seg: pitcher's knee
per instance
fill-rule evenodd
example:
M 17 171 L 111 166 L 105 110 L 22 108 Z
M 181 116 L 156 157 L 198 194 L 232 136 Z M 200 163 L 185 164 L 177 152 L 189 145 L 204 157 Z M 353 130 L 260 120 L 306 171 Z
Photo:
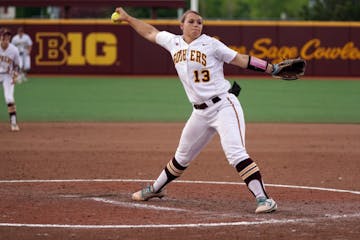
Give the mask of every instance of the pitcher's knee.
M 5 96 L 5 100 L 6 104 L 13 104 L 15 102 L 14 98 L 9 96 Z
M 230 165 L 236 168 L 237 165 L 241 162 L 251 157 L 247 154 L 246 150 L 245 150 L 231 154 L 227 154 L 227 159 Z

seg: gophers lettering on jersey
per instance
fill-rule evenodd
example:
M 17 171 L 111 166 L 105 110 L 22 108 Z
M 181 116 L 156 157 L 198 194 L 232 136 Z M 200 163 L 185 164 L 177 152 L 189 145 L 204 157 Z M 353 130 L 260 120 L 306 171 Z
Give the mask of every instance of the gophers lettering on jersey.
M 12 64 L 13 62 L 13 61 L 10 57 L 6 56 L 0 55 L 0 62 L 4 62 L 8 64 Z
M 10 73 L 14 68 L 16 69 L 19 63 L 19 56 L 18 51 L 16 47 L 10 43 L 6 49 L 2 49 L 4 48 L 0 47 L 0 73 Z
M 189 60 L 193 62 L 197 62 L 203 65 L 204 66 L 206 66 L 206 54 L 203 53 L 197 50 L 191 50 L 190 49 Z M 174 63 L 176 64 L 180 62 L 188 60 L 186 59 L 187 53 L 187 49 L 182 49 L 180 50 L 174 54 L 173 59 Z

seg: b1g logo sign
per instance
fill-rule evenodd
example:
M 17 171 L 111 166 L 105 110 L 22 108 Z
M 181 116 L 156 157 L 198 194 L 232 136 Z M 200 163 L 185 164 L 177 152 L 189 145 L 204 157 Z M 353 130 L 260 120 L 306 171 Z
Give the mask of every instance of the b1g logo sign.
M 65 34 L 58 32 L 38 32 L 36 35 L 36 41 L 39 47 L 39 51 L 36 57 L 36 65 L 47 66 L 58 66 L 62 65 L 75 66 L 93 65 L 91 66 L 108 66 L 114 64 L 117 59 L 117 38 L 113 33 L 105 32 L 94 32 L 87 34 L 87 35 L 81 32 L 69 32 Z

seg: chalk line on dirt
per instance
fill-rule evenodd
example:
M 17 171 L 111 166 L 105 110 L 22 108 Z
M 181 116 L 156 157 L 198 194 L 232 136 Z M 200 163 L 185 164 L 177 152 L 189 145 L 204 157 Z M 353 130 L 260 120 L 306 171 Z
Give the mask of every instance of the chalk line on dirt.
M 326 219 L 356 218 L 360 218 L 360 213 L 355 214 L 333 215 L 327 215 L 323 217 L 313 218 L 287 219 L 274 219 L 255 221 L 224 222 L 212 223 L 199 223 L 177 224 L 153 224 L 125 225 L 97 225 L 57 224 L 37 224 L 15 223 L 0 223 L 0 227 L 18 227 L 41 228 L 61 228 L 84 229 L 121 229 L 144 228 L 188 228 L 211 227 L 216 227 L 239 226 L 259 225 L 272 224 L 277 224 L 300 223 L 313 223 L 322 221 Z
M 43 224 L 21 223 L 0 223 L 0 227 L 18 227 L 41 228 L 57 228 L 90 229 L 121 229 L 144 228 L 187 228 L 210 227 L 242 226 L 254 225 L 275 224 L 302 223 L 309 223 L 320 222 L 326 220 L 333 219 L 360 218 L 360 213 L 355 213 L 353 214 L 348 214 L 338 215 L 326 214 L 323 216 L 313 218 L 281 219 L 273 219 L 250 221 L 224 222 L 202 223 L 169 224 L 145 224 L 131 225 L 127 224 L 117 225 L 90 225 L 86 224 L 82 225 L 76 224 Z M 0 180 L 0 184 L 32 183 L 65 183 L 88 182 L 151 182 L 155 180 L 133 179 L 59 179 L 39 180 L 33 179 L 35 180 Z M 128 203 L 96 197 L 89 198 L 95 201 L 125 206 L 129 207 L 130 206 L 141 208 L 149 208 L 155 210 L 178 211 L 180 212 L 191 211 L 186 209 L 152 206 L 132 203 Z M 326 188 L 303 186 L 290 185 L 272 184 L 266 184 L 266 186 L 285 188 L 325 191 L 341 193 L 347 193 L 360 195 L 360 191 L 347 190 L 341 189 Z M 200 184 L 234 185 L 244 185 L 244 183 L 234 182 L 208 181 L 200 181 L 178 180 L 173 183 Z
M 127 207 L 132 208 L 140 208 L 153 210 L 162 211 L 166 211 L 185 212 L 190 212 L 190 210 L 178 208 L 166 207 L 157 206 L 145 204 L 134 203 L 117 201 L 103 198 L 95 197 L 89 198 L 97 202 L 100 202 L 112 204 L 114 205 Z
M 13 184 L 20 183 L 62 183 L 71 182 L 69 183 L 76 182 L 148 182 L 152 182 L 155 180 L 133 179 L 49 179 L 39 180 L 33 179 L 35 180 L 0 180 L 0 184 L 3 183 L 15 183 Z M 360 191 L 348 190 L 342 189 L 326 188 L 306 186 L 289 185 L 277 184 L 265 184 L 265 186 L 273 187 L 288 188 L 302 189 L 309 190 L 314 190 L 334 192 L 345 193 L 349 193 L 353 194 L 360 195 Z M 235 182 L 213 181 L 202 181 L 182 180 L 172 181 L 176 183 L 201 184 L 207 184 L 228 185 L 245 185 L 245 183 Z

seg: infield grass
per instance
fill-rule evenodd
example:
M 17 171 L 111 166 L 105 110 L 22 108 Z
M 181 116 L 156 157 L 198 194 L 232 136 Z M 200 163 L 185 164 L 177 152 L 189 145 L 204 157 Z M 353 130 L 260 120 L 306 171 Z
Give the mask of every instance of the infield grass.
M 138 122 L 155 121 L 159 122 L 176 121 L 186 121 L 193 109 L 188 101 L 180 81 L 175 77 L 163 77 L 159 78 L 151 77 L 130 78 L 126 77 L 31 77 L 29 81 L 16 86 L 15 94 L 17 105 L 19 121 L 79 121 Z M 231 83 L 234 79 L 241 85 L 242 89 L 240 99 L 245 113 L 245 117 L 248 122 L 297 122 L 302 123 L 306 122 L 321 123 L 360 123 L 360 81 L 354 80 L 309 80 L 287 81 L 268 79 L 257 79 L 231 78 Z M 0 103 L 0 121 L 8 121 L 7 110 L 3 99 Z

